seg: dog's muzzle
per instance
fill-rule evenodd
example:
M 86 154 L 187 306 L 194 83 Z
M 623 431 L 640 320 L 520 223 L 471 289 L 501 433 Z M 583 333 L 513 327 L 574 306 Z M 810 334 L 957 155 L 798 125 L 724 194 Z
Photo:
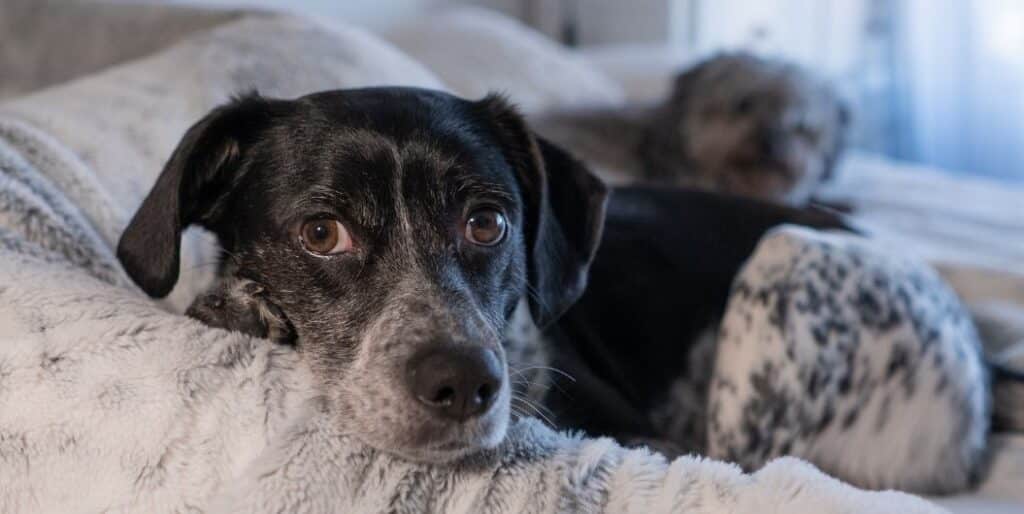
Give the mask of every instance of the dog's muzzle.
M 429 411 L 438 416 L 459 422 L 482 416 L 492 408 L 504 384 L 504 371 L 498 358 L 492 350 L 480 347 L 446 345 L 427 348 L 412 357 L 406 372 L 406 385 L 414 398 Z

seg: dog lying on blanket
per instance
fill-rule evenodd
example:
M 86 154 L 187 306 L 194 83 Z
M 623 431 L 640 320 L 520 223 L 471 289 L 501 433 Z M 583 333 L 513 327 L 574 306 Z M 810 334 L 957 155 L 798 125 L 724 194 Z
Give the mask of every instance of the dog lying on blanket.
M 177 279 L 181 230 L 196 223 L 216 233 L 224 251 L 220 282 L 188 311 L 209 324 L 295 343 L 324 387 L 335 421 L 368 445 L 418 461 L 447 462 L 501 442 L 515 402 L 512 379 L 549 360 L 581 377 L 567 398 L 548 393 L 544 399 L 559 423 L 633 440 L 679 445 L 754 466 L 782 453 L 806 456 L 856 484 L 940 492 L 965 487 L 978 467 L 988 423 L 986 386 L 972 327 L 933 274 L 908 274 L 912 287 L 878 285 L 906 305 L 872 295 L 870 269 L 860 257 L 831 269 L 806 269 L 798 290 L 759 290 L 736 282 L 740 296 L 780 303 L 766 319 L 725 320 L 719 337 L 692 337 L 716 326 L 734 273 L 769 227 L 789 221 L 822 228 L 841 225 L 831 216 L 699 193 L 629 190 L 616 192 L 589 293 L 582 294 L 604 227 L 607 190 L 580 162 L 531 132 L 517 112 L 498 96 L 472 102 L 438 92 L 397 87 L 324 92 L 289 101 L 246 96 L 213 111 L 188 131 L 120 240 L 117 255 L 128 273 L 150 296 L 166 296 Z M 788 327 L 795 319 L 801 339 L 757 347 L 758 322 Z M 658 220 L 677 220 L 712 212 L 722 231 L 674 230 Z M 950 315 L 940 327 L 927 326 L 929 313 L 907 312 L 917 304 L 908 295 L 935 290 L 925 306 Z M 548 331 L 508 330 L 524 298 L 532 321 Z M 906 444 L 902 452 L 870 450 L 876 440 Z M 889 348 L 871 346 L 869 336 L 893 343 Z M 617 325 L 628 337 L 611 341 Z M 853 300 L 853 315 L 842 306 Z

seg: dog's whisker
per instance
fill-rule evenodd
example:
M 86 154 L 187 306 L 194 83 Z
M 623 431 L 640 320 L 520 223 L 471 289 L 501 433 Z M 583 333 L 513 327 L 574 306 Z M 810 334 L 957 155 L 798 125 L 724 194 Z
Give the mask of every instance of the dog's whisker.
M 554 372 L 576 383 L 576 379 L 568 373 L 564 371 L 554 367 L 546 366 L 530 366 L 516 370 L 521 373 L 523 372 L 535 370 L 545 370 Z
M 534 404 L 528 400 L 524 398 L 520 397 L 513 397 L 512 400 L 514 402 L 518 401 L 519 405 L 524 406 L 528 408 L 532 411 L 534 416 L 538 417 L 540 419 L 548 425 L 554 427 L 555 425 L 551 419 L 546 415 Z
M 550 306 L 545 303 L 540 294 L 533 286 L 526 282 L 526 292 L 530 299 L 541 306 L 544 311 L 549 312 L 551 311 Z
M 517 418 L 522 418 L 533 417 L 529 414 L 520 409 L 515 406 L 510 406 L 510 409 L 513 415 Z
M 551 426 L 553 427 L 555 426 L 551 419 L 554 415 L 552 411 L 544 406 L 533 402 L 526 401 L 527 404 L 532 411 L 535 412 L 538 417 L 540 417 Z
M 553 427 L 554 425 L 548 417 L 538 410 L 531 405 L 521 404 L 520 403 L 520 407 L 525 407 L 529 409 L 529 411 L 521 409 L 519 411 L 520 417 L 533 417 L 539 419 L 548 425 Z
M 551 386 L 542 385 L 542 384 L 519 383 L 519 384 L 512 384 L 512 393 L 533 398 L 533 394 L 539 393 L 544 394 L 551 390 Z M 565 394 L 565 391 L 559 390 L 564 394 Z
M 539 388 L 545 392 L 553 387 L 557 387 L 557 384 L 553 383 L 549 384 L 544 384 L 526 379 L 512 379 L 512 387 L 522 386 L 527 389 L 534 388 Z
M 548 384 L 541 384 L 527 378 L 524 371 L 529 371 L 537 369 L 553 369 L 542 366 L 533 366 L 524 368 L 521 370 L 514 370 L 517 375 L 522 378 L 516 380 L 522 380 L 522 381 L 532 387 L 539 387 L 544 391 L 548 391 L 553 387 L 559 391 L 563 395 L 567 397 L 572 397 L 555 379 L 544 374 L 543 378 Z M 572 377 L 567 377 L 575 381 Z
M 518 399 L 528 404 L 537 409 L 541 409 L 549 414 L 553 415 L 554 413 L 547 406 L 542 403 L 539 403 L 532 400 L 525 396 L 519 395 Z

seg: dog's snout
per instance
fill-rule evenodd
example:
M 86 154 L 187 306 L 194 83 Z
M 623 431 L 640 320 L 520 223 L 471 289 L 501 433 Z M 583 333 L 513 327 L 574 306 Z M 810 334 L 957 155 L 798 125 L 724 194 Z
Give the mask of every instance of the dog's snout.
M 780 159 L 784 156 L 785 150 L 785 135 L 778 129 L 767 128 L 759 131 L 757 135 L 757 140 L 758 148 L 764 157 L 771 159 Z
M 503 384 L 503 370 L 495 353 L 488 349 L 477 347 L 434 347 L 414 356 L 410 363 L 407 374 L 407 381 L 410 391 L 419 402 L 438 414 L 459 421 L 463 421 L 487 412 L 494 403 Z

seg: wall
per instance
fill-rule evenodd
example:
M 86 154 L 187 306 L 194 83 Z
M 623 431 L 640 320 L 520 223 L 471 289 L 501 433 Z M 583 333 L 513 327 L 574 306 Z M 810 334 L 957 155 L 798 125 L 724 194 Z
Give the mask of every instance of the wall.
M 294 0 L 290 1 L 284 0 L 114 0 L 119 1 L 166 3 L 176 3 L 212 7 L 240 7 L 240 6 L 293 11 L 315 16 L 326 16 L 335 17 L 372 27 L 384 25 L 403 18 L 416 15 L 424 10 L 453 2 L 448 0 Z
M 145 0 L 113 0 L 128 2 L 166 2 L 205 6 L 233 7 L 244 6 L 296 11 L 311 15 L 337 17 L 372 27 L 380 26 L 444 6 L 471 4 L 498 10 L 527 22 L 556 39 L 563 39 L 566 18 L 576 19 L 575 30 L 578 43 L 586 45 L 600 45 L 620 43 L 662 43 L 685 40 L 686 19 L 691 5 L 699 0 L 423 0 Z

